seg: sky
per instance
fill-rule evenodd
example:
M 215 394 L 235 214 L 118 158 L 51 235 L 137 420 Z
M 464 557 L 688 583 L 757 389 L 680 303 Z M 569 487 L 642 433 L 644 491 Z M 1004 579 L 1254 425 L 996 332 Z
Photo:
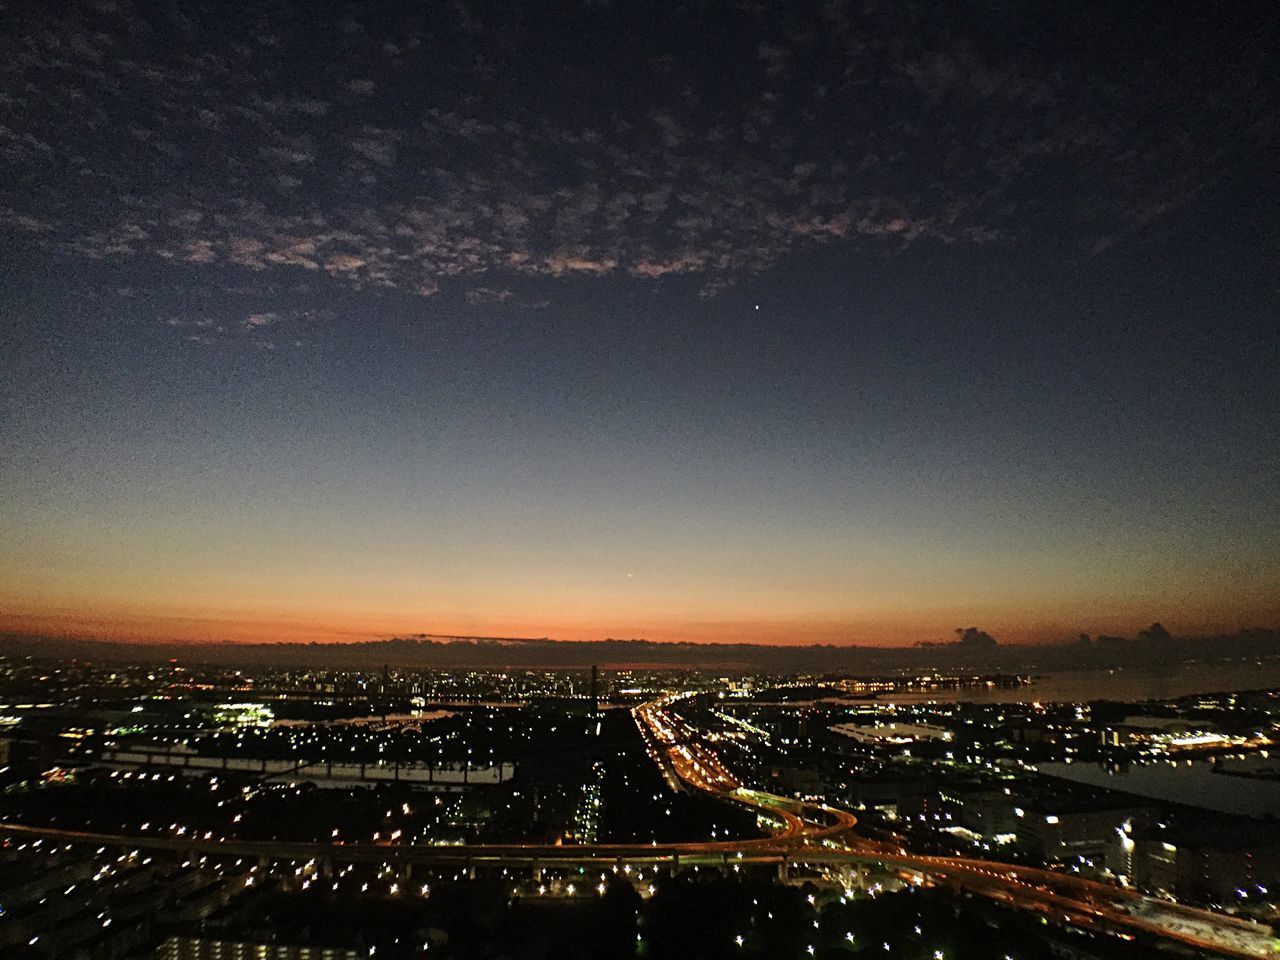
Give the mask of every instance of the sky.
M 1279 12 L 1270 4 L 800 2 L 354 5 L 268 1 L 243 7 L 121 1 L 5 3 L 0 18 L 0 630 L 140 639 L 358 640 L 406 633 L 788 643 L 911 644 L 974 623 L 1013 643 L 1136 629 L 1157 619 L 1183 633 L 1280 624 L 1280 164 Z

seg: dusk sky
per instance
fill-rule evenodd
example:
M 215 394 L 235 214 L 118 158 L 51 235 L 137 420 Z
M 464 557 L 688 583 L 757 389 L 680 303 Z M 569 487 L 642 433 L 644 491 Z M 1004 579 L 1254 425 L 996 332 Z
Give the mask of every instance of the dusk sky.
M 1280 20 L 1272 3 L 640 3 L 406 3 L 399 18 L 334 3 L 0 2 L 0 630 L 146 638 L 336 640 L 410 633 L 713 641 L 915 643 L 974 623 L 1011 642 L 1133 630 L 1159 619 L 1177 633 L 1280 624 Z

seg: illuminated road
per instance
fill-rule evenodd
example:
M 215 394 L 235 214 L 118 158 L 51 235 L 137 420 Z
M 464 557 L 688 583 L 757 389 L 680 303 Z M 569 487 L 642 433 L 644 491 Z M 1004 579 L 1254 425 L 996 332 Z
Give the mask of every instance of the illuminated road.
M 1148 897 L 1138 891 L 1038 868 L 958 857 L 934 857 L 859 848 L 852 843 L 839 852 L 825 849 L 812 860 L 821 864 L 858 863 L 894 868 L 906 873 L 927 876 L 939 883 L 1042 915 L 1050 921 L 1091 929 L 1170 940 L 1219 955 L 1256 958 L 1277 956 L 1278 952 L 1266 926 L 1231 916 Z
M 965 858 L 912 855 L 905 849 L 852 834 L 857 819 L 843 811 L 744 789 L 707 746 L 700 732 L 670 709 L 682 695 L 670 695 L 637 707 L 633 712 L 645 733 L 651 756 L 663 767 L 670 783 L 675 778 L 685 785 L 783 817 L 785 828 L 772 839 L 776 849 L 794 852 L 797 843 L 807 851 L 800 859 L 832 866 L 841 862 L 891 868 L 931 877 L 972 893 L 1035 912 L 1051 920 L 1087 928 L 1170 939 L 1198 949 L 1239 957 L 1264 957 L 1278 954 L 1264 926 L 1229 916 L 1149 898 L 1138 892 L 1047 870 Z M 807 852 L 819 840 L 824 850 Z
M 857 825 L 856 817 L 846 811 L 745 788 L 724 765 L 700 732 L 669 708 L 686 695 L 675 694 L 665 696 L 636 707 L 633 712 L 651 757 L 658 765 L 672 788 L 685 787 L 711 794 L 722 800 L 749 807 L 771 820 L 781 820 L 781 828 L 771 837 L 753 841 L 733 841 L 728 844 L 738 849 L 748 844 L 780 851 L 844 834 Z

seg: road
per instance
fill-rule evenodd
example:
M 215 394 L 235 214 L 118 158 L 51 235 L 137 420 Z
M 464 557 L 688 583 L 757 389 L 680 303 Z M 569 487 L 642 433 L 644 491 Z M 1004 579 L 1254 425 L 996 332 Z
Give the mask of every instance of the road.
M 782 826 L 773 836 L 753 841 L 728 841 L 728 845 L 738 849 L 747 844 L 781 850 L 840 836 L 852 830 L 858 823 L 854 814 L 825 805 L 801 801 L 747 788 L 727 769 L 701 733 L 670 708 L 686 695 L 672 694 L 647 702 L 632 710 L 652 759 L 658 764 L 669 784 L 711 794 L 722 800 L 751 808 L 768 818 L 781 821 Z
M 669 695 L 637 707 L 634 712 L 655 758 L 685 785 L 783 817 L 784 829 L 771 839 L 779 850 L 794 852 L 795 848 L 825 847 L 819 858 L 825 864 L 839 863 L 841 851 L 849 862 L 889 867 L 945 881 L 956 887 L 1077 926 L 1158 937 L 1223 955 L 1258 958 L 1278 954 L 1266 927 L 1223 914 L 1192 908 L 1145 896 L 1140 892 L 1048 870 L 966 858 L 915 855 L 900 847 L 858 836 L 853 830 L 857 819 L 847 812 L 744 789 L 719 760 L 698 731 L 671 709 L 683 695 Z

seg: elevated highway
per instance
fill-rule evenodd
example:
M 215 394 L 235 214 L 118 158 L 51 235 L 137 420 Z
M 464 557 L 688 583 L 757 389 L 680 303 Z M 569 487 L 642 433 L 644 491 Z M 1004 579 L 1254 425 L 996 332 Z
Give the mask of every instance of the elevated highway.
M 926 856 L 856 835 L 854 815 L 823 805 L 805 803 L 745 788 L 725 769 L 698 731 L 671 709 L 683 696 L 676 693 L 644 704 L 633 711 L 656 759 L 689 787 L 782 816 L 784 828 L 772 839 L 772 848 L 784 866 L 792 862 L 826 866 L 852 864 L 892 869 L 945 883 L 953 888 L 1032 911 L 1055 921 L 1123 935 L 1172 940 L 1197 949 L 1229 957 L 1280 957 L 1280 945 L 1264 926 L 1231 916 L 1155 899 L 1136 891 L 1054 871 L 969 858 Z

